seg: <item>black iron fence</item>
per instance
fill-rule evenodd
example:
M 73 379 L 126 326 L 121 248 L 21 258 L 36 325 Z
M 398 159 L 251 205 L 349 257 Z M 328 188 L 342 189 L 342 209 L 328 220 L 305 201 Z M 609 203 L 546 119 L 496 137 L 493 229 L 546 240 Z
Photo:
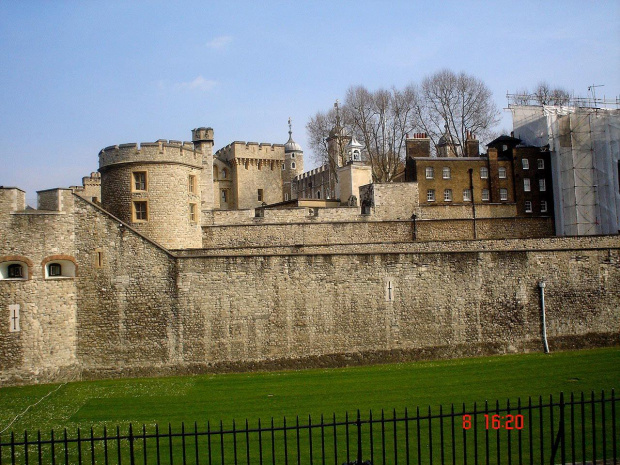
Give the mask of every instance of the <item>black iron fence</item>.
M 422 409 L 361 414 L 328 417 L 284 419 L 276 423 L 273 418 L 266 424 L 259 419 L 253 426 L 247 420 L 240 425 L 233 421 L 231 425 L 207 423 L 201 428 L 198 424 L 149 428 L 145 426 L 107 429 L 98 432 L 78 430 L 70 436 L 67 431 L 17 435 L 13 432 L 0 436 L 0 464 L 210 464 L 378 464 L 555 464 L 618 463 L 617 401 L 613 389 L 610 396 L 590 394 L 570 395 L 567 399 L 562 393 L 557 400 L 529 399 L 524 402 L 490 403 Z

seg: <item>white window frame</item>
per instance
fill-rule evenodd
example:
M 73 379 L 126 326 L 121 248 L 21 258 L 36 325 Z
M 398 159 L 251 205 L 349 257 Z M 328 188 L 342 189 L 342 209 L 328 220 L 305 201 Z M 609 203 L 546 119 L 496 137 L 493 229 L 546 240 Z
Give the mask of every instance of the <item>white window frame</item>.
M 530 178 L 524 178 L 523 181 L 523 186 L 524 192 L 530 192 L 531 190 L 531 185 Z
M 426 179 L 434 179 L 434 168 L 432 167 L 426 167 L 425 170 L 425 175 Z
M 507 201 L 508 199 L 508 189 L 504 188 L 500 188 L 500 201 Z
M 452 189 L 445 189 L 444 192 L 444 201 L 449 202 L 453 201 L 452 200 Z
M 537 159 L 537 168 L 540 169 L 544 169 L 544 159 Z
M 427 202 L 434 202 L 435 200 L 435 190 L 433 189 L 428 189 L 427 192 Z
M 541 202 L 541 212 L 544 213 L 548 211 L 548 208 L 547 201 L 543 200 Z
M 443 167 L 442 172 L 442 178 L 445 179 L 451 179 L 451 171 L 450 167 Z
M 499 167 L 498 171 L 498 175 L 500 179 L 506 179 L 507 177 L 507 169 L 504 167 Z
M 525 201 L 525 212 L 528 213 L 532 213 L 532 202 L 528 200 L 529 201 Z
M 539 178 L 539 190 L 542 192 L 546 191 L 546 182 L 545 178 L 541 178 L 540 180 Z
M 468 202 L 471 201 L 472 198 L 470 189 L 464 189 L 463 192 L 463 200 L 464 202 Z
M 482 188 L 481 197 L 482 201 L 489 201 L 490 195 L 489 189 L 485 189 L 487 188 L 483 189 Z
M 483 179 L 488 179 L 488 168 L 486 167 L 481 167 L 480 170 L 480 178 Z
M 522 161 L 522 169 L 524 170 L 528 170 L 529 168 L 529 159 L 525 158 L 523 158 Z

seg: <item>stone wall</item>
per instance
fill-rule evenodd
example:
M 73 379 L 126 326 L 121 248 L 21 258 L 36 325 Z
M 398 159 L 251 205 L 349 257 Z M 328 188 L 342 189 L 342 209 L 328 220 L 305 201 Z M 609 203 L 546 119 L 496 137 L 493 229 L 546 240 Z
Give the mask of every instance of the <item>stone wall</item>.
M 179 308 L 189 309 L 181 314 L 184 338 L 183 361 L 199 370 L 214 365 L 253 364 L 258 367 L 278 360 L 283 367 L 296 358 L 311 363 L 338 363 L 344 359 L 373 360 L 390 359 L 394 353 L 415 357 L 425 353 L 449 357 L 478 354 L 541 350 L 539 281 L 545 278 L 548 328 L 551 350 L 601 343 L 619 344 L 620 321 L 620 252 L 617 246 L 610 248 L 503 251 L 481 250 L 414 253 L 369 253 L 226 257 L 189 257 L 178 260 Z M 388 300 L 388 289 L 394 296 L 393 302 Z M 537 246 L 546 247 L 545 238 Z
M 73 196 L 69 190 L 48 191 L 51 198 L 63 200 L 63 211 L 13 211 L 5 209 L 0 209 L 0 263 L 8 261 L 18 261 L 27 265 L 28 269 L 23 279 L 0 279 L 0 385 L 18 383 L 48 382 L 63 379 L 71 379 L 76 371 L 77 361 L 76 353 L 77 335 L 76 317 L 77 311 L 77 295 L 76 282 L 81 274 L 78 267 L 77 278 L 69 277 L 46 278 L 44 265 L 52 257 L 72 258 L 76 256 L 74 237 Z M 19 331 L 11 331 L 12 315 L 11 307 L 19 305 Z M 71 198 L 67 200 L 65 196 L 66 191 Z
M 122 371 L 125 367 L 140 366 L 156 366 L 173 363 L 179 359 L 175 355 L 179 340 L 174 271 L 175 265 L 171 255 L 127 226 L 119 226 L 119 221 L 94 205 L 81 199 L 76 202 L 76 246 L 79 251 L 78 260 L 81 276 L 77 286 L 77 322 L 78 334 L 77 355 L 84 369 L 104 367 Z

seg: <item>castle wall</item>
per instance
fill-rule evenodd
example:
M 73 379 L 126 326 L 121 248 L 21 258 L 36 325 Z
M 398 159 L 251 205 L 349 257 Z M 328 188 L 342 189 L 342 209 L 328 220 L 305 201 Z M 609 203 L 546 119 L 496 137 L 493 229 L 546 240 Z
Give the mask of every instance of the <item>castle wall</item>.
M 77 278 L 71 277 L 46 278 L 43 262 L 50 257 L 69 259 L 75 258 L 73 200 L 65 198 L 65 190 L 47 191 L 50 197 L 64 200 L 63 212 L 55 211 L 40 212 L 33 210 L 15 212 L 10 208 L 0 208 L 0 262 L 16 260 L 27 264 L 28 270 L 23 279 L 0 279 L 0 384 L 11 383 L 27 383 L 71 379 L 76 371 L 77 359 L 76 355 L 77 335 L 76 327 L 77 299 L 76 282 L 81 274 L 78 267 Z M 12 308 L 18 305 L 18 331 L 11 331 L 13 320 Z M 5 189 L 0 189 L 0 200 L 4 197 Z
M 175 293 L 174 262 L 170 255 L 147 239 L 139 235 L 127 226 L 121 227 L 116 219 L 93 205 L 80 199 L 76 201 L 76 246 L 79 251 L 79 266 L 82 271 L 78 286 L 77 302 L 79 310 L 77 318 L 78 336 L 77 353 L 83 369 L 110 367 L 121 371 L 127 367 L 138 366 L 154 367 L 176 362 L 175 349 L 179 342 L 177 312 L 175 304 Z
M 233 366 L 295 366 L 295 358 L 305 363 L 337 364 L 349 361 L 374 361 L 438 356 L 451 357 L 466 355 L 541 350 L 539 279 L 545 278 L 548 331 L 551 349 L 619 343 L 620 311 L 620 252 L 618 247 L 598 247 L 597 241 L 575 241 L 579 248 L 542 249 L 559 245 L 544 239 L 532 245 L 538 250 L 501 251 L 502 241 L 486 241 L 486 249 L 449 252 L 449 244 L 439 252 L 375 253 L 225 257 L 189 257 L 178 260 L 179 307 L 188 311 L 181 313 L 184 339 L 183 360 L 198 370 L 214 365 Z M 395 299 L 389 302 L 389 292 Z

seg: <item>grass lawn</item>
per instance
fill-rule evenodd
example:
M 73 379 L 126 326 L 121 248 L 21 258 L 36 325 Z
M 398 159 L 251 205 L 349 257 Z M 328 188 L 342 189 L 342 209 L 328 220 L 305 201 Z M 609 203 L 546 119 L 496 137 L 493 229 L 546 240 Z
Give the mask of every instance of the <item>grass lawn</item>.
M 230 424 L 233 418 L 240 423 L 247 418 L 253 423 L 260 417 L 264 421 L 274 417 L 279 423 L 283 416 L 307 418 L 308 414 L 318 418 L 321 413 L 326 414 L 373 410 L 380 414 L 381 409 L 403 411 L 405 407 L 449 406 L 452 402 L 461 409 L 464 401 L 469 409 L 474 402 L 515 400 L 542 395 L 547 402 L 550 394 L 597 391 L 605 390 L 607 395 L 620 385 L 620 348 L 559 352 L 545 355 L 540 353 L 331 369 L 210 375 L 164 378 L 114 380 L 69 383 L 61 387 L 20 417 L 8 429 L 17 432 L 68 428 L 69 431 L 105 425 L 126 427 L 130 423 L 151 425 L 155 424 L 179 426 L 182 421 L 192 425 L 195 420 L 202 426 L 208 422 Z M 29 406 L 56 389 L 58 385 L 0 388 L 0 431 Z

